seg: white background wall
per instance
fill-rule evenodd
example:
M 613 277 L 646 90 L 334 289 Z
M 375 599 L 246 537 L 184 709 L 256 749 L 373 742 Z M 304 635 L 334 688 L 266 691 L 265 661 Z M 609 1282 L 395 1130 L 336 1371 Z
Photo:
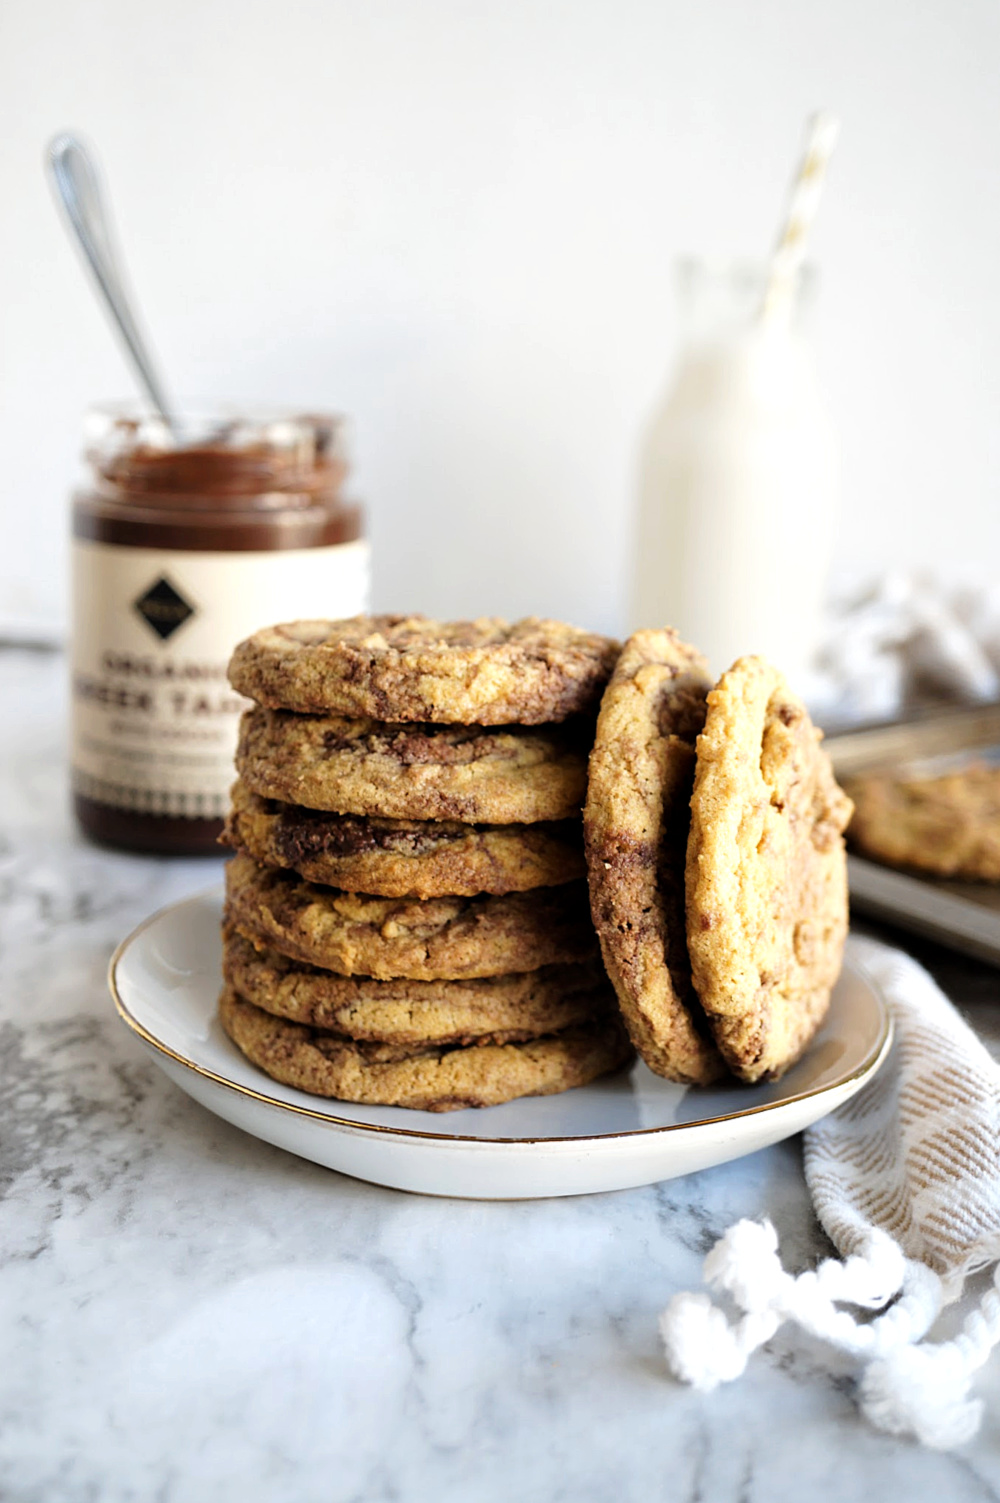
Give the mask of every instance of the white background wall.
M 683 251 L 754 254 L 768 248 L 806 113 L 819 103 L 839 110 L 845 124 L 814 246 L 824 277 L 819 333 L 826 387 L 843 436 L 845 493 L 839 558 L 861 569 L 927 565 L 954 576 L 988 578 L 1000 543 L 998 463 L 1000 351 L 1000 7 L 992 0 L 366 0 L 4 0 L 0 25 L 0 244 L 0 617 L 63 615 L 67 493 L 75 471 L 80 411 L 93 399 L 129 393 L 129 379 L 57 221 L 41 171 L 42 144 L 59 127 L 74 126 L 98 144 L 111 182 L 122 240 L 156 345 L 177 390 L 214 397 L 336 407 L 354 416 L 358 490 L 370 501 L 378 605 L 448 614 L 539 611 L 610 629 L 622 625 L 637 437 L 667 375 L 675 333 L 670 260 Z

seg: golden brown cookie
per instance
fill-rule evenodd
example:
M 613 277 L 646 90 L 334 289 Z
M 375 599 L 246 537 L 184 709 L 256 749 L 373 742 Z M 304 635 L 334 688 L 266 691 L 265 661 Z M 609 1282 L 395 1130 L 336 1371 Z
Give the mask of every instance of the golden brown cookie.
M 524 1043 L 436 1050 L 397 1062 L 372 1062 L 356 1044 L 276 1017 L 240 999 L 229 986 L 220 995 L 219 1014 L 223 1028 L 242 1053 L 267 1074 L 285 1084 L 314 1094 L 359 1103 L 390 1105 L 437 1112 L 499 1104 L 522 1096 L 554 1094 L 586 1083 L 622 1065 L 632 1054 L 625 1033 L 613 1013 L 602 1020 Z
M 257 707 L 243 715 L 236 761 L 243 782 L 257 794 L 314 809 L 391 818 L 505 824 L 563 820 L 578 815 L 586 791 L 586 751 L 593 725 L 484 727 L 456 725 L 394 724 L 336 716 L 309 716 Z
M 308 879 L 347 890 L 387 897 L 501 894 L 557 885 L 579 879 L 585 872 L 580 822 L 511 826 L 478 826 L 442 821 L 389 820 L 368 816 L 339 815 L 261 799 L 237 781 L 223 839 L 262 864 L 291 869 Z
M 467 898 L 451 897 L 428 900 L 377 898 L 314 885 L 290 873 L 261 869 L 249 856 L 237 855 L 226 867 L 226 918 L 259 947 L 270 947 L 293 959 L 349 976 L 402 977 L 425 981 L 492 976 L 534 970 L 544 965 L 576 963 L 593 959 L 597 952 L 583 881 L 529 893 Z
M 487 725 L 557 722 L 594 708 L 613 665 L 618 646 L 610 639 L 553 621 L 530 617 L 512 624 L 497 618 L 442 623 L 419 616 L 379 615 L 332 621 L 301 621 L 265 628 L 237 646 L 229 666 L 230 683 L 240 692 L 271 708 L 372 718 L 389 722 L 406 721 Z
M 845 848 L 842 834 L 851 813 L 850 801 L 836 783 L 818 731 L 780 673 L 761 658 L 741 658 L 710 693 L 704 729 L 699 737 L 687 862 L 688 943 L 695 986 L 722 1053 L 733 1072 L 746 1081 L 777 1077 L 800 1056 L 824 1017 L 840 969 L 848 916 Z
M 639 631 L 627 641 L 603 698 L 591 757 L 584 827 L 592 911 L 604 959 L 634 1044 L 651 1070 L 670 1080 L 706 1084 L 724 1071 L 693 988 L 685 934 L 684 864 L 688 830 L 688 805 L 694 772 L 694 740 L 704 720 L 706 695 L 711 683 L 704 658 L 669 629 Z
M 393 1046 L 405 1054 L 433 1047 L 511 1042 L 543 1036 L 583 1022 L 614 1007 L 614 997 L 602 967 L 598 963 L 544 967 L 537 971 L 489 978 L 427 982 L 345 977 L 291 960 L 270 949 L 259 951 L 234 928 L 224 933 L 223 970 L 224 978 L 245 1001 L 287 1020 L 330 1031 L 349 1038 Z
M 901 771 L 865 774 L 845 781 L 845 786 L 855 805 L 848 833 L 853 848 L 878 861 L 947 877 L 990 882 L 1000 882 L 1000 767 L 976 763 L 938 775 L 907 774 Z

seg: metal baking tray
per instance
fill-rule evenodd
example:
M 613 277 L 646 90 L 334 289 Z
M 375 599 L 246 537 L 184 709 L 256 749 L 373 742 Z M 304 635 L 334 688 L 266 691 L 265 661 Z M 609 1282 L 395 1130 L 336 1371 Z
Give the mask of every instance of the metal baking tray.
M 848 863 L 852 908 L 868 913 L 1000 966 L 1000 885 L 937 878 L 891 868 L 852 854 Z M 973 758 L 1000 762 L 1000 704 L 981 708 L 924 715 L 920 718 L 830 735 L 824 741 L 838 776 L 843 778 L 874 770 L 941 772 Z

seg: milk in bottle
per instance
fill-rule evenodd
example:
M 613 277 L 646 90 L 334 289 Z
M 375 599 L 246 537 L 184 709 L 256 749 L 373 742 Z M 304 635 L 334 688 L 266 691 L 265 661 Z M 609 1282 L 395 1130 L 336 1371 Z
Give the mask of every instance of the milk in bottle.
M 825 581 L 830 559 L 838 489 L 838 447 L 798 316 L 812 289 L 809 269 L 800 275 L 793 318 L 762 321 L 759 315 L 767 277 L 763 269 L 689 262 L 680 265 L 683 346 L 671 388 L 648 428 L 642 450 L 639 519 L 633 580 L 632 627 L 671 625 L 706 654 L 714 671 L 721 672 L 739 656 L 754 652 L 767 656 L 799 684 L 820 638 Z

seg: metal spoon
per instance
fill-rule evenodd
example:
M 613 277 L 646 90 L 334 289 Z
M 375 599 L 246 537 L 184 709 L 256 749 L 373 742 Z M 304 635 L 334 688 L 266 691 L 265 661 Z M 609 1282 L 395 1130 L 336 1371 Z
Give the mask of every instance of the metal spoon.
M 70 133 L 60 133 L 47 146 L 46 159 L 53 188 L 133 365 L 141 385 L 154 408 L 176 439 L 179 433 L 179 424 L 155 362 L 144 339 L 126 289 L 124 276 L 112 237 L 110 217 L 101 192 L 99 171 L 93 154 L 79 138 Z

